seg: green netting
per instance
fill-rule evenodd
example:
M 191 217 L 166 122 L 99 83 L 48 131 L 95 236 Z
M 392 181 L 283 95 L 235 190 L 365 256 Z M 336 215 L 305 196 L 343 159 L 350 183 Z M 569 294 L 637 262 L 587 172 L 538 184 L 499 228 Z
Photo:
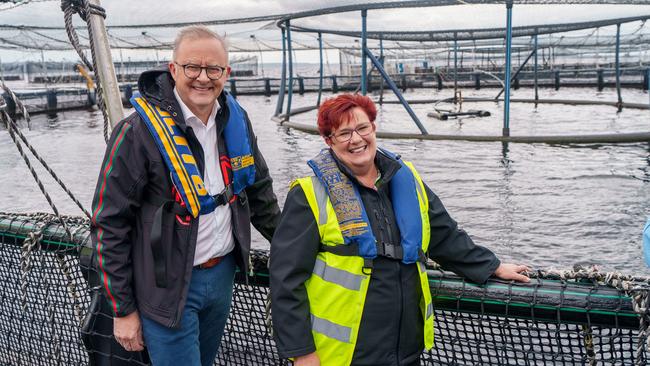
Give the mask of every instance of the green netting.
M 605 277 L 595 271 L 583 276 L 579 272 L 551 273 L 535 273 L 530 285 L 491 280 L 484 287 L 473 284 L 445 271 L 431 269 L 429 275 L 435 308 L 436 330 L 434 350 L 422 354 L 422 365 L 587 365 L 642 365 L 648 360 L 647 339 L 647 280 L 617 275 Z M 105 302 L 93 295 L 98 289 L 87 284 L 85 274 L 93 284 L 94 271 L 83 272 L 79 264 L 93 252 L 89 240 L 88 222 L 79 218 L 66 218 L 74 238 L 69 237 L 52 216 L 43 214 L 0 214 L 0 365 L 89 365 L 91 360 L 97 364 L 146 364 L 146 360 L 121 350 L 112 338 L 111 319 L 102 306 Z M 275 365 L 288 363 L 279 358 L 273 342 L 268 313 L 268 251 L 253 251 L 253 276 L 237 273 L 231 313 L 215 365 Z M 561 279 L 568 273 L 572 273 L 579 280 Z M 618 289 L 606 284 L 618 281 Z

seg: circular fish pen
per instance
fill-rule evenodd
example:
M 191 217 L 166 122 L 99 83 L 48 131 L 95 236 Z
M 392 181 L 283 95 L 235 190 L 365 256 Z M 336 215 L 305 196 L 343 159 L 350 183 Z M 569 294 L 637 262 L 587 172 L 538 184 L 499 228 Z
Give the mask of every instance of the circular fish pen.
M 650 14 L 637 14 L 627 17 L 590 19 L 561 17 L 561 21 L 549 23 L 534 22 L 513 26 L 513 9 L 520 8 L 529 19 L 536 7 L 549 1 L 524 1 L 513 6 L 513 1 L 487 1 L 466 1 L 467 6 L 493 4 L 505 19 L 501 26 L 478 28 L 433 29 L 426 20 L 440 8 L 457 2 L 421 1 L 385 2 L 334 7 L 290 15 L 276 22 L 282 33 L 283 63 L 280 90 L 273 119 L 284 126 L 310 133 L 317 133 L 312 113 L 305 122 L 298 116 L 318 109 L 325 89 L 337 93 L 342 89 L 371 95 L 380 106 L 380 114 L 393 105 L 401 105 L 406 114 L 399 116 L 403 120 L 411 120 L 418 130 L 405 132 L 383 129 L 380 124 L 377 135 L 381 138 L 405 139 L 519 142 L 526 143 L 625 143 L 650 141 L 650 132 L 640 121 L 649 117 L 650 99 L 646 96 L 650 83 L 649 55 L 639 45 L 648 44 L 650 29 L 646 24 Z M 630 131 L 622 130 L 593 132 L 588 125 L 585 131 L 570 133 L 557 129 L 551 133 L 531 134 L 519 130 L 519 115 L 510 113 L 511 104 L 533 104 L 536 111 L 539 105 L 592 106 L 609 106 L 608 113 L 614 116 L 624 110 L 634 110 L 636 123 Z M 293 76 L 293 33 L 301 35 L 307 34 L 318 40 L 321 52 L 319 88 L 315 103 L 303 101 L 301 106 L 295 107 L 295 85 L 301 90 L 303 81 Z M 337 79 L 328 80 L 324 77 L 322 50 L 325 36 L 335 38 L 340 45 L 342 38 L 348 38 L 348 47 L 341 49 L 341 75 L 357 79 L 341 86 Z M 500 127 L 474 134 L 443 134 L 430 120 L 449 121 L 486 118 L 492 115 L 498 116 L 502 121 Z M 566 116 L 577 115 L 573 120 L 580 120 L 583 108 L 575 111 L 562 107 Z M 573 97 L 575 89 L 595 92 L 581 99 Z M 391 17 L 414 20 L 407 26 L 390 22 Z M 560 97 L 539 97 L 549 89 Z M 414 105 L 429 105 L 428 110 L 415 111 Z M 566 1 L 561 4 L 585 4 L 585 1 Z M 642 1 L 623 1 L 624 4 L 648 4 Z M 607 87 L 616 94 L 603 98 Z M 493 103 L 485 108 L 473 108 L 477 104 Z M 407 90 L 418 90 L 418 97 L 412 97 Z M 489 15 L 498 14 L 495 8 L 487 8 Z M 624 102 L 623 89 L 631 94 Z M 558 92 L 568 90 L 570 96 Z

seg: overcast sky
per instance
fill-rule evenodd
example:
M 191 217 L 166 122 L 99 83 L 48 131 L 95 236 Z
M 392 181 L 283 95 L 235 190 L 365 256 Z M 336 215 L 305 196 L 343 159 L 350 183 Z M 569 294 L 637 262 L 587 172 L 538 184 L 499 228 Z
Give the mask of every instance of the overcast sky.
M 213 0 L 174 1 L 152 0 L 105 0 L 101 2 L 108 14 L 106 21 L 107 26 L 118 25 L 202 21 L 290 13 L 333 6 L 355 4 L 360 1 L 331 0 L 327 1 L 303 0 L 299 1 L 289 0 L 264 1 L 258 0 L 219 1 Z M 439 7 L 405 9 L 373 10 L 368 13 L 368 30 L 397 30 L 404 31 L 462 29 L 503 27 L 505 23 L 505 5 L 463 5 Z M 513 12 L 513 25 L 550 24 L 576 22 L 650 14 L 650 6 L 606 5 L 515 5 Z M 63 18 L 59 0 L 45 0 L 5 10 L 10 4 L 0 4 L 0 24 L 54 26 L 63 26 Z M 293 24 L 332 29 L 360 30 L 360 12 L 354 12 L 294 20 Z M 272 29 L 263 33 L 256 33 L 258 38 L 276 42 L 280 40 L 280 33 L 272 24 L 255 23 L 235 26 L 220 26 L 219 29 L 233 36 L 233 42 L 249 40 L 250 34 L 265 26 Z M 4 62 L 26 59 L 40 60 L 41 56 L 39 50 L 23 51 L 0 50 L 0 56 Z M 173 38 L 176 29 L 147 29 L 148 34 L 163 41 Z M 46 59 L 74 58 L 74 53 L 50 51 L 45 55 Z M 141 34 L 142 28 L 115 33 L 126 37 Z M 17 36 L 16 31 L 0 31 L 0 37 Z M 279 61 L 279 55 L 268 54 L 264 61 Z M 315 61 L 313 56 L 305 56 L 304 61 Z M 158 57 L 166 57 L 167 53 L 161 52 Z M 83 24 L 75 15 L 76 24 Z M 128 51 L 130 55 L 137 58 L 136 53 Z M 650 30 L 650 23 L 646 28 Z

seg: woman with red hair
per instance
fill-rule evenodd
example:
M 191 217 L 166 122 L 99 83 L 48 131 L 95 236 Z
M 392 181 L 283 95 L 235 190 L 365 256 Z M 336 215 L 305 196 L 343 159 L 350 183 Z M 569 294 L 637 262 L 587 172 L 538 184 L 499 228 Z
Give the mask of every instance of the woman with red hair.
M 370 97 L 344 94 L 324 101 L 318 112 L 318 129 L 328 147 L 308 162 L 315 175 L 293 181 L 286 200 L 281 220 L 271 243 L 270 275 L 274 332 L 280 356 L 293 359 L 295 365 L 418 365 L 421 352 L 433 346 L 433 307 L 424 263 L 429 258 L 474 282 L 483 283 L 492 275 L 508 280 L 529 281 L 521 272 L 528 270 L 527 266 L 502 263 L 490 250 L 475 244 L 448 214 L 438 197 L 424 184 L 414 166 L 389 151 L 376 147 L 376 108 Z

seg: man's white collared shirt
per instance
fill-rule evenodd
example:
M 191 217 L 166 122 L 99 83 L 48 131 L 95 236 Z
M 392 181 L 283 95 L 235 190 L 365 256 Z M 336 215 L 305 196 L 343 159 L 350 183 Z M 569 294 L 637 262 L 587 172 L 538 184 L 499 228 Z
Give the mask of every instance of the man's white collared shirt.
M 184 104 L 175 87 L 174 94 L 180 106 L 187 125 L 191 127 L 203 150 L 204 156 L 204 162 L 203 181 L 206 189 L 211 196 L 221 193 L 225 187 L 219 161 L 218 146 L 215 117 L 220 107 L 219 103 L 215 100 L 215 105 L 209 117 L 206 125 Z M 232 230 L 230 209 L 228 205 L 220 205 L 210 214 L 200 215 L 195 254 L 193 264 L 197 265 L 206 262 L 209 258 L 223 256 L 234 250 L 234 239 Z

